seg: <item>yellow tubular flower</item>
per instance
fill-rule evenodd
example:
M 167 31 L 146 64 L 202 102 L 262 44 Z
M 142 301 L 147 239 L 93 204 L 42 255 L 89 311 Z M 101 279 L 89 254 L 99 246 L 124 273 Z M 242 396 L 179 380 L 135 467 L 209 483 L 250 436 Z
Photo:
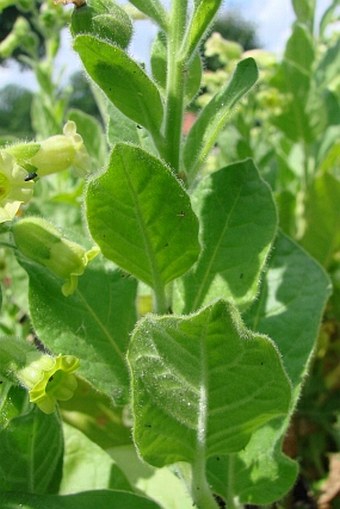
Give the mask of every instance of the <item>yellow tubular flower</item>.
M 76 290 L 79 276 L 83 274 L 87 265 L 99 252 L 99 248 L 95 246 L 88 251 L 78 244 L 63 237 L 59 231 L 52 225 L 42 218 L 28 217 L 19 221 L 13 225 L 12 230 L 15 242 L 21 253 L 28 258 L 44 266 L 57 276 L 65 280 L 62 288 L 62 292 L 65 296 L 69 296 Z
M 12 220 L 20 208 L 20 205 L 29 201 L 32 195 L 33 187 L 34 183 L 30 181 L 26 183 L 25 179 L 27 172 L 15 162 L 15 159 L 9 154 L 4 151 L 0 151 L 0 223 Z
M 81 175 L 85 175 L 91 168 L 91 159 L 87 152 L 81 135 L 77 133 L 77 129 L 76 124 L 72 121 L 68 121 L 63 128 L 63 134 L 52 136 L 40 142 L 40 148 L 33 157 L 29 159 L 29 163 L 36 168 L 36 172 L 40 177 L 65 170 L 72 167 Z
M 54 358 L 48 355 L 42 355 L 38 352 L 30 355 L 27 366 L 20 371 L 17 376 L 20 381 L 29 391 L 30 402 L 35 403 L 44 413 L 49 414 L 54 413 L 58 401 L 66 401 L 71 399 L 77 387 L 77 381 L 74 373 L 78 368 L 80 363 L 79 359 L 71 355 L 60 355 Z

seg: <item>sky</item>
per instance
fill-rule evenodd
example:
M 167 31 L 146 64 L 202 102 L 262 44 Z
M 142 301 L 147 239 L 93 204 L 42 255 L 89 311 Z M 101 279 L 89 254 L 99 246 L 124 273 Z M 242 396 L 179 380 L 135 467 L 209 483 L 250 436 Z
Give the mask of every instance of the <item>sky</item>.
M 294 19 L 294 15 L 290 0 L 224 0 L 221 11 L 233 11 L 239 14 L 244 20 L 252 22 L 257 30 L 258 38 L 262 47 L 278 54 L 282 53 L 285 43 L 289 36 L 291 24 Z M 130 49 L 130 54 L 139 61 L 143 62 L 147 61 L 150 47 L 157 30 L 155 26 L 149 22 L 141 21 L 136 23 L 134 37 Z M 71 38 L 66 30 L 62 40 L 61 50 L 56 63 L 56 74 L 62 73 L 64 83 L 69 74 L 81 68 L 81 63 L 71 47 Z M 0 68 L 0 88 L 9 83 L 18 83 L 34 89 L 36 85 L 34 75 L 29 72 L 20 72 L 17 65 L 12 65 L 7 68 Z M 331 4 L 331 0 L 317 0 L 317 18 Z M 169 5 L 170 0 L 163 0 L 164 4 Z M 126 3 L 126 0 L 119 0 L 119 3 Z

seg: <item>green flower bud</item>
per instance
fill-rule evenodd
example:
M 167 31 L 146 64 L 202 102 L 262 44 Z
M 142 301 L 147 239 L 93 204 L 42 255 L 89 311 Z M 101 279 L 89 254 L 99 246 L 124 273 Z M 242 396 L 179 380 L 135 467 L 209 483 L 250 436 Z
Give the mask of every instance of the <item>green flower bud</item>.
M 122 8 L 111 0 L 89 0 L 78 8 L 75 0 L 76 6 L 72 15 L 71 26 L 71 31 L 73 36 L 84 33 L 93 34 L 116 44 L 124 48 L 128 47 L 132 34 L 132 24 L 130 18 Z
M 20 166 L 16 162 L 12 155 L 3 150 L 4 151 L 0 151 L 0 223 L 12 220 L 20 208 L 21 204 L 28 202 L 32 195 L 33 187 L 33 182 L 26 182 L 25 178 L 27 174 L 25 170 Z
M 72 121 L 68 121 L 63 128 L 63 135 L 56 135 L 48 138 L 40 143 L 40 149 L 27 161 L 36 168 L 36 172 L 39 176 L 43 176 L 54 173 L 66 170 L 72 166 L 82 174 L 86 173 L 91 166 L 91 160 L 84 145 L 82 137 L 76 132 L 76 124 Z
M 99 252 L 99 247 L 94 247 L 88 251 L 78 244 L 63 237 L 59 231 L 52 225 L 45 220 L 41 218 L 28 217 L 21 220 L 13 225 L 12 230 L 15 242 L 18 248 L 23 255 L 37 263 L 47 268 L 51 272 L 58 277 L 65 280 L 61 290 L 65 296 L 69 296 L 76 290 L 78 282 L 78 277 L 83 274 L 87 265 Z
M 45 413 L 50 414 L 54 412 L 56 408 L 57 401 L 67 401 L 72 397 L 77 386 L 77 380 L 73 373 L 79 368 L 79 359 L 71 355 L 60 355 L 55 358 L 48 355 L 42 355 L 38 351 L 27 355 L 27 365 L 17 373 L 17 378 L 29 391 L 30 401 L 38 406 Z

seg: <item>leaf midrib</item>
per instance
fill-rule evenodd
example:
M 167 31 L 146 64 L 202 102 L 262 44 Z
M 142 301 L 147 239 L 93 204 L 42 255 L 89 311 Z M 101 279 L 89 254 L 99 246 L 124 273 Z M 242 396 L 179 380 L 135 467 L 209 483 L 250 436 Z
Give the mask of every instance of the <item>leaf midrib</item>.
M 139 199 L 138 194 L 134 188 L 124 158 L 119 153 L 119 156 L 128 186 L 133 200 L 135 205 L 135 215 L 144 244 L 146 256 L 148 260 L 150 273 L 153 284 L 152 286 L 155 291 L 160 288 L 165 287 L 160 273 L 155 255 L 150 238 L 147 234 L 147 230 L 141 208 Z

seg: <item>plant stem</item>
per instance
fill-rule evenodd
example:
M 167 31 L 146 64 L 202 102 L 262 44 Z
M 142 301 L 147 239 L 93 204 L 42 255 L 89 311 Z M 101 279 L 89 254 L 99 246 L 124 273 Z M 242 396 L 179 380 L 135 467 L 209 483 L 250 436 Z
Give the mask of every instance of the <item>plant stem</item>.
M 206 390 L 207 384 L 207 374 L 205 370 L 203 370 L 202 375 L 204 380 L 201 386 L 200 390 L 199 407 L 197 429 L 196 455 L 192 467 L 192 497 L 198 509 L 217 509 L 218 505 L 209 487 L 206 476 L 206 462 L 207 456 L 206 441 L 208 410 L 207 394 Z M 201 344 L 201 352 L 202 358 L 206 360 L 207 353 L 203 341 Z
M 165 289 L 163 285 L 158 285 L 158 287 L 154 289 L 154 302 L 155 312 L 158 314 L 167 314 L 168 312 L 168 306 L 166 294 Z
M 171 20 L 167 48 L 167 76 L 166 99 L 165 130 L 165 152 L 163 155 L 172 168 L 178 172 L 180 168 L 181 152 L 181 143 L 184 103 L 185 69 L 185 61 L 179 57 L 179 53 L 186 25 L 187 10 L 188 0 L 173 0 L 171 16 Z
M 234 492 L 233 488 L 234 482 L 234 455 L 230 453 L 228 463 L 229 463 L 228 470 L 228 487 L 227 508 L 229 509 L 237 509 L 239 506 L 234 503 Z
M 205 466 L 205 462 L 202 457 L 202 461 L 198 456 L 198 458 L 192 467 L 192 495 L 197 509 L 218 509 L 218 505 L 210 490 L 206 477 Z

